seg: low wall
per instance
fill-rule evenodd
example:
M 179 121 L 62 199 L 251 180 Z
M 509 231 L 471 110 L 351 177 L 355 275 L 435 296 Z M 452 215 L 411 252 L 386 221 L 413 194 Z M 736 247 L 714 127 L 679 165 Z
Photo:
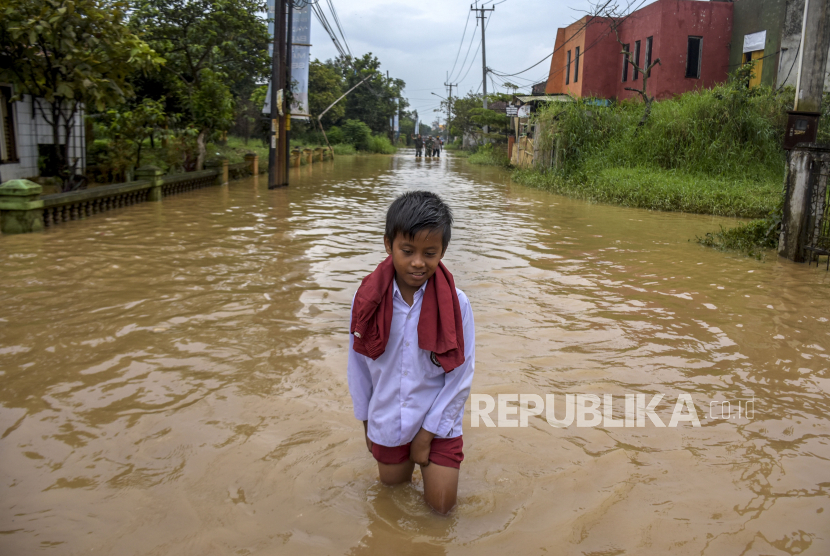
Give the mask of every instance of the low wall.
M 257 156 L 249 156 L 245 162 L 229 165 L 226 160 L 219 160 L 206 170 L 165 176 L 157 167 L 143 167 L 136 171 L 137 181 L 115 184 L 72 192 L 43 195 L 41 186 L 27 180 L 12 180 L 0 185 L 0 230 L 5 234 L 24 233 L 36 231 L 68 221 L 84 219 L 97 214 L 143 202 L 160 201 L 165 197 L 210 186 L 227 184 L 229 179 L 237 179 L 251 175 L 259 169 Z

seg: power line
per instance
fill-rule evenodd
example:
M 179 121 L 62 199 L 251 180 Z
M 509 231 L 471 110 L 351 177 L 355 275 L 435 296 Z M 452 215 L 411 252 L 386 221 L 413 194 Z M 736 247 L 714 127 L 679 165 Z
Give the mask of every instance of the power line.
M 457 64 L 457 61 L 459 57 L 461 49 L 463 46 L 464 39 L 466 35 L 466 30 L 468 26 L 470 17 L 470 12 L 468 12 L 468 16 L 465 25 L 464 29 L 455 60 L 452 68 L 449 73 L 451 74 L 454 73 L 455 68 Z M 463 63 L 462 66 L 463 68 Z

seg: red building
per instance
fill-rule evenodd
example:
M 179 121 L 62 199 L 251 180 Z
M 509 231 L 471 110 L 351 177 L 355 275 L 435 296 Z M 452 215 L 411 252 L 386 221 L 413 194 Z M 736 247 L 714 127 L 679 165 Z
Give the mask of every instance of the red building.
M 640 98 L 635 92 L 625 91 L 626 87 L 641 88 L 641 75 L 634 69 L 629 60 L 644 68 L 659 57 L 662 63 L 654 67 L 648 79 L 647 91 L 659 99 L 724 82 L 728 76 L 733 7 L 733 3 L 686 0 L 659 0 L 627 16 L 619 25 L 619 37 L 624 46 L 619 44 L 608 19 L 587 16 L 567 27 L 558 29 L 545 92 L 549 94 L 565 93 L 577 96 L 613 99 Z

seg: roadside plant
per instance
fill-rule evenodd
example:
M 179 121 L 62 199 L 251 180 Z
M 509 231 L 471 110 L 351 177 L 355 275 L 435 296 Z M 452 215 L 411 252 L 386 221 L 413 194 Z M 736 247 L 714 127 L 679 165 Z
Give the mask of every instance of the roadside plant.
M 135 72 L 146 72 L 163 64 L 165 60 L 126 26 L 127 2 L 106 0 L 5 0 L 0 6 L 0 80 L 12 82 L 15 92 L 14 100 L 21 100 L 23 93 L 35 97 L 34 106 L 51 128 L 52 144 L 56 145 L 57 171 L 65 190 L 72 187 L 75 162 L 69 161 L 69 147 L 73 129 L 84 111 L 102 111 L 119 104 L 132 95 L 132 88 L 128 78 Z

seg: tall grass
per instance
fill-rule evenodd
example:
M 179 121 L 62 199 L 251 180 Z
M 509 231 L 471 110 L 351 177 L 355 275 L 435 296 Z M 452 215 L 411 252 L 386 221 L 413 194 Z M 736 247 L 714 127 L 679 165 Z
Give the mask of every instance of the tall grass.
M 481 146 L 473 153 L 468 157 L 468 161 L 472 164 L 500 166 L 509 167 L 509 159 L 503 145 L 496 146 L 492 143 L 486 143 Z
M 385 135 L 373 135 L 368 140 L 365 150 L 369 152 L 381 154 L 392 154 L 398 150 Z

